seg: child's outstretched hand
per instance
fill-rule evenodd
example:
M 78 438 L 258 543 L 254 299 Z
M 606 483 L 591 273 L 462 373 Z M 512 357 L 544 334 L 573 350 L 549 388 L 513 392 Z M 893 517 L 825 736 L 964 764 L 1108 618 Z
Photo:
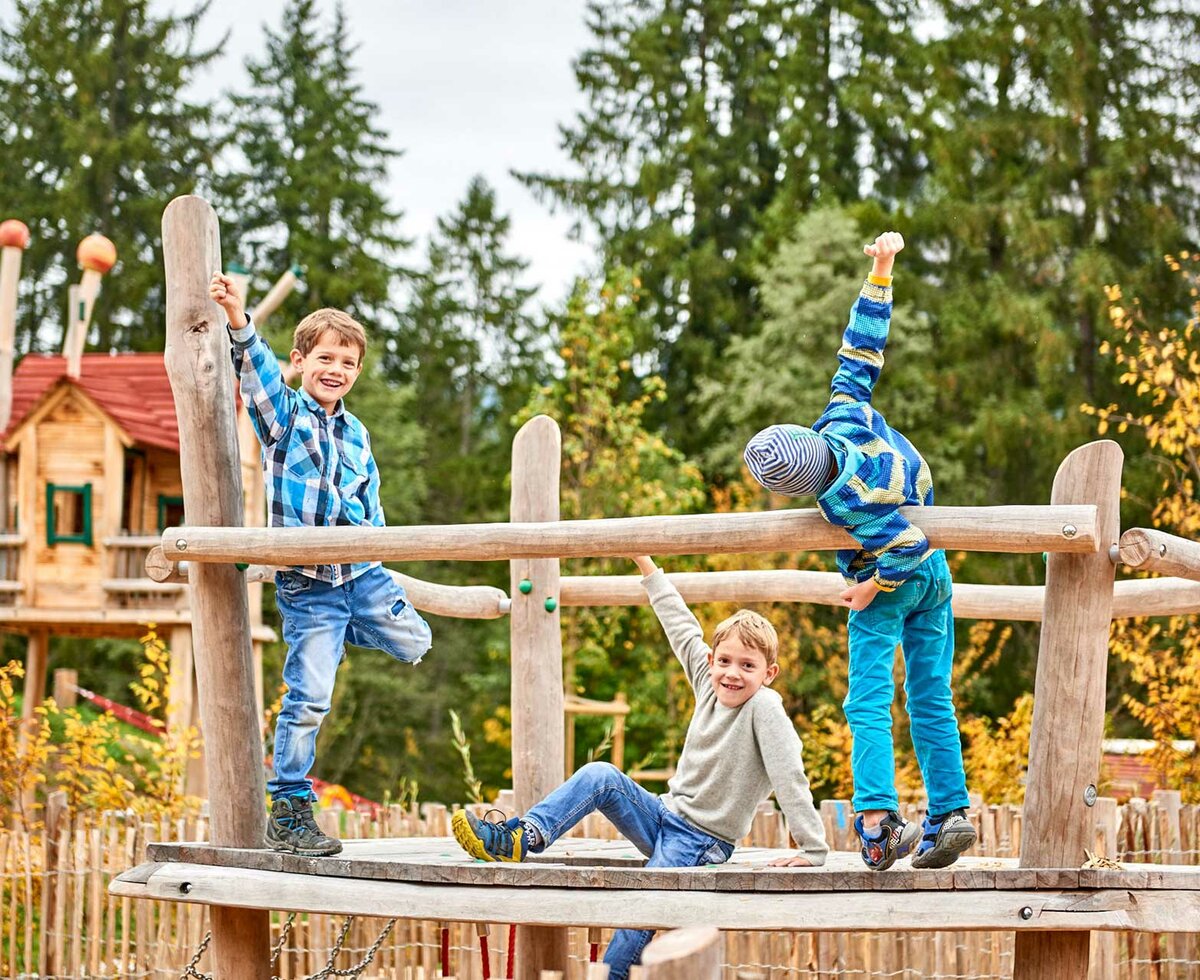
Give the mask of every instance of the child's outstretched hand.
M 798 855 L 793 856 L 783 857 L 772 860 L 768 864 L 769 867 L 813 867 L 812 861 L 806 857 Z
M 890 231 L 882 234 L 876 238 L 875 242 L 864 246 L 864 253 L 874 259 L 871 275 L 882 276 L 891 276 L 895 255 L 904 249 L 904 241 L 901 233 Z
M 649 556 L 630 556 L 630 558 L 637 566 L 643 577 L 648 577 L 656 571 L 657 567 L 653 559 Z
M 247 322 L 244 311 L 244 302 L 238 291 L 236 284 L 231 278 L 218 271 L 213 274 L 210 281 L 209 290 L 210 297 L 224 309 L 232 327 L 239 329 L 245 326 Z
M 839 597 L 842 603 L 851 610 L 861 611 L 867 607 L 881 590 L 872 578 L 859 583 L 844 590 Z

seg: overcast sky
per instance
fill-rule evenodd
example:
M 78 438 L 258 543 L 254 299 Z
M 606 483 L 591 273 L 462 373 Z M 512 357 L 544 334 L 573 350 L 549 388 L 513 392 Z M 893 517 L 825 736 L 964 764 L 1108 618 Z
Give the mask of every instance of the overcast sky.
M 558 123 L 569 122 L 582 105 L 570 63 L 587 42 L 583 0 L 344 0 L 352 39 L 360 46 L 353 59 L 365 98 L 379 106 L 378 125 L 405 154 L 392 164 L 390 198 L 404 213 L 402 231 L 424 255 L 425 239 L 438 216 L 445 215 L 463 198 L 469 178 L 479 172 L 496 188 L 499 208 L 512 216 L 512 249 L 531 262 L 527 284 L 544 286 L 539 299 L 552 303 L 563 297 L 572 278 L 587 268 L 592 253 L 567 238 L 568 219 L 552 215 L 509 175 L 510 169 L 564 172 L 569 164 L 559 148 Z M 198 91 L 208 98 L 245 82 L 245 58 L 261 56 L 263 24 L 279 30 L 285 0 L 213 0 L 200 30 L 203 44 L 214 43 L 227 28 L 232 32 L 222 61 L 202 78 Z M 191 9 L 191 2 L 154 0 L 159 11 Z M 323 0 L 320 7 L 331 13 L 334 0 Z

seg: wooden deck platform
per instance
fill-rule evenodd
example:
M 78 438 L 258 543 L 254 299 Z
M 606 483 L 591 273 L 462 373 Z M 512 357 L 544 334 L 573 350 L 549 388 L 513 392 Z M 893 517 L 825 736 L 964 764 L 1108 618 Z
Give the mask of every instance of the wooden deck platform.
M 1133 866 L 1123 870 L 1018 868 L 1013 859 L 967 858 L 945 870 L 911 870 L 905 861 L 883 874 L 867 871 L 856 854 L 834 852 L 823 868 L 767 868 L 768 860 L 787 852 L 740 847 L 727 865 L 680 869 L 644 869 L 641 856 L 627 842 L 566 839 L 525 864 L 488 864 L 467 859 L 451 837 L 347 840 L 342 854 L 331 858 L 306 858 L 264 850 L 230 849 L 187 843 L 149 845 L 149 862 L 114 879 L 109 891 L 118 896 L 289 911 L 522 924 L 672 928 L 705 924 L 727 929 L 830 931 L 1037 930 L 1127 930 L 1161 932 L 1200 932 L 1200 866 Z

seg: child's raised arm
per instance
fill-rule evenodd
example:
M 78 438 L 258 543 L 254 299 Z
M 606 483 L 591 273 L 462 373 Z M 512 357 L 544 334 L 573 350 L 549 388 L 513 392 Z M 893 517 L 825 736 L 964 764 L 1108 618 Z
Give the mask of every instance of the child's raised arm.
M 903 238 L 898 232 L 886 232 L 864 247 L 864 253 L 874 258 L 872 271 L 853 307 L 838 355 L 840 365 L 832 381 L 833 401 L 869 402 L 881 372 L 890 323 L 892 300 L 890 278 L 895 256 L 904 246 Z
M 643 585 L 651 601 L 652 607 L 664 630 L 675 655 L 683 667 L 689 682 L 694 690 L 699 680 L 706 676 L 710 649 L 703 639 L 703 630 L 675 587 L 649 556 L 632 557 L 643 577 Z
M 871 276 L 883 278 L 891 276 L 895 257 L 904 247 L 904 241 L 901 234 L 893 231 L 884 233 L 877 237 L 875 242 L 864 246 L 864 253 L 874 259 Z

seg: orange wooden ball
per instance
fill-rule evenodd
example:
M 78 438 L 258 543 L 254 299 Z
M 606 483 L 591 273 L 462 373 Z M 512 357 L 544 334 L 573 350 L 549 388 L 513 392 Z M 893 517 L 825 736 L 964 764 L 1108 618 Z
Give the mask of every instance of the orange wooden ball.
M 22 222 L 16 219 L 9 219 L 0 223 L 0 247 L 14 247 L 24 249 L 28 245 L 30 238 L 29 228 Z
M 91 234 L 84 238 L 77 247 L 76 258 L 81 268 L 102 273 L 109 271 L 116 262 L 117 256 L 115 245 L 107 237 L 97 234 Z

